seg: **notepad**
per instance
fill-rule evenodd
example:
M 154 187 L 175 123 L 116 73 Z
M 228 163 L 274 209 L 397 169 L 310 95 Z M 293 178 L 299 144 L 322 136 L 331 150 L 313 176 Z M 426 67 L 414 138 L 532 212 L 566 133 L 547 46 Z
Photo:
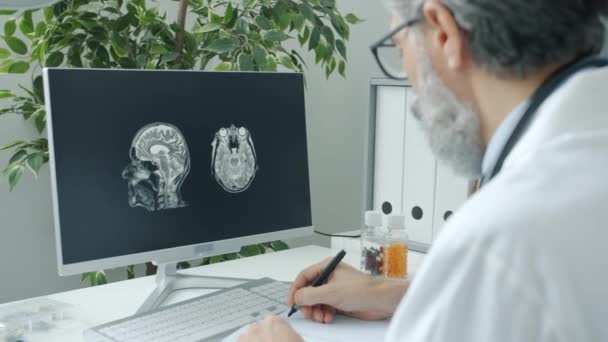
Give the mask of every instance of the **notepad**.
M 383 341 L 387 331 L 389 323 L 388 321 L 363 321 L 343 316 L 337 316 L 333 322 L 329 324 L 322 324 L 305 319 L 299 312 L 287 320 L 299 335 L 307 342 L 338 342 L 347 341 L 351 342 L 362 341 Z M 247 328 L 246 326 L 225 339 L 224 342 L 236 342 L 239 336 L 244 333 Z

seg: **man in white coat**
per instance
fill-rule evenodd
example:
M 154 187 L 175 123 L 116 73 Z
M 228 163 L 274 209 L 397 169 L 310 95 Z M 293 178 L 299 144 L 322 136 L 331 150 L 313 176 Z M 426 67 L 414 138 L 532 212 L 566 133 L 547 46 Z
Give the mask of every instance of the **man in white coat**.
M 373 279 L 345 265 L 338 267 L 326 285 L 316 288 L 308 286 L 328 262 L 322 262 L 303 271 L 294 282 L 289 301 L 304 306 L 303 315 L 319 322 L 330 323 L 337 313 L 364 319 L 391 319 L 386 341 L 522 342 L 526 341 L 595 342 L 608 341 L 608 166 L 608 68 L 595 64 L 571 73 L 572 65 L 578 65 L 601 50 L 605 37 L 600 18 L 608 13 L 608 0 L 389 0 L 395 19 L 390 37 L 402 52 L 403 64 L 419 97 L 414 112 L 428 134 L 431 146 L 436 155 L 463 175 L 474 177 L 483 176 L 484 185 L 449 221 L 410 285 Z M 272 317 L 250 328 L 240 341 L 302 341 L 284 320 Z M 544 101 L 538 101 L 540 89 L 555 75 L 573 74 L 559 85 L 551 87 Z M 524 117 L 532 118 L 521 126 Z

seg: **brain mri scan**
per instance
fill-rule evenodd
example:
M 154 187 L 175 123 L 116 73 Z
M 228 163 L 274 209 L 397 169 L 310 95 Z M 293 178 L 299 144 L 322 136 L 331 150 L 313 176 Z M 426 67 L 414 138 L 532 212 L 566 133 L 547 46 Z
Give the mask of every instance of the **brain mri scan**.
M 251 135 L 247 128 L 232 125 L 228 128 L 221 128 L 215 135 L 212 145 L 212 155 L 211 168 L 212 174 L 220 186 L 226 191 L 230 193 L 239 193 L 247 190 L 252 183 L 258 170 L 257 157 Z
M 131 207 L 142 207 L 149 211 L 153 211 L 180 208 L 188 205 L 181 197 L 181 187 L 190 170 L 190 157 L 185 138 L 177 127 L 166 123 L 151 123 L 141 128 L 134 137 L 130 150 L 131 161 L 122 172 L 122 178 L 128 181 L 128 200 Z

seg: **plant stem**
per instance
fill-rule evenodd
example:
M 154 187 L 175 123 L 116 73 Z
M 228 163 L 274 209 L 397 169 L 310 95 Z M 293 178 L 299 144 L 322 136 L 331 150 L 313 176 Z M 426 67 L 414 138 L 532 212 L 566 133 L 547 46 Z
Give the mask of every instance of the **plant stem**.
M 179 54 L 176 61 L 181 64 L 183 59 L 183 55 L 185 35 L 185 28 L 187 12 L 189 0 L 180 0 L 179 6 L 179 10 L 177 20 L 177 24 L 180 29 L 176 34 L 176 52 Z

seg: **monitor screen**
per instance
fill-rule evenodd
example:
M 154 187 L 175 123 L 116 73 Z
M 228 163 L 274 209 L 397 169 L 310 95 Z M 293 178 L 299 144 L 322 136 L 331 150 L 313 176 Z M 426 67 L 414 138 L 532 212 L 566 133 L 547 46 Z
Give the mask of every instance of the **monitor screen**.
M 296 228 L 312 226 L 304 99 L 303 75 L 294 73 L 257 73 L 59 69 L 47 69 L 45 76 L 50 111 L 51 133 L 50 146 L 54 167 L 57 209 L 63 265 L 205 243 Z

